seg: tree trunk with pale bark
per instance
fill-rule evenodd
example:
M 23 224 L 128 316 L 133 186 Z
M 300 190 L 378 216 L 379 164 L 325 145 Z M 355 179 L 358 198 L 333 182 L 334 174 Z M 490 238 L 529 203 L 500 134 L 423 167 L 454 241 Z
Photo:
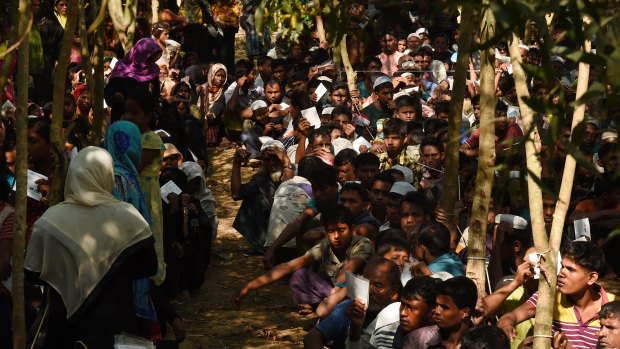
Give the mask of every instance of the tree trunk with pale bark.
M 474 201 L 472 209 L 472 216 L 469 228 L 467 272 L 467 276 L 475 280 L 481 294 L 485 293 L 486 274 L 485 269 L 487 216 L 489 209 L 489 205 L 494 178 L 495 155 L 495 130 L 494 123 L 496 103 L 494 81 L 495 76 L 494 61 L 494 49 L 490 47 L 481 51 L 481 62 L 480 107 L 481 105 L 479 152 Z M 495 19 L 492 11 L 488 6 L 484 11 L 483 21 L 481 25 L 482 43 L 489 42 L 495 34 Z
M 460 28 L 460 32 L 465 34 L 459 36 L 458 43 L 459 52 L 456 63 L 450 112 L 449 116 L 448 135 L 448 140 L 445 152 L 445 168 L 450 169 L 457 169 L 459 165 L 459 159 L 460 133 L 463 109 L 463 104 L 467 73 L 470 54 L 472 37 L 466 33 L 473 33 L 473 9 L 471 4 L 464 4 L 462 10 Z M 459 194 L 458 171 L 445 171 L 442 179 L 443 187 L 441 197 L 440 207 L 447 213 L 448 219 L 445 223 L 450 230 L 456 225 L 456 217 L 454 213 L 454 208 Z M 451 231 L 452 238 L 451 245 L 455 247 L 458 240 L 458 235 Z
M 12 244 L 12 289 L 11 293 L 12 301 L 12 315 L 13 349 L 22 349 L 26 347 L 26 342 L 24 285 L 24 263 L 26 240 L 27 218 L 27 189 L 28 151 L 27 147 L 28 113 L 27 109 L 28 105 L 29 55 L 29 41 L 27 37 L 20 44 L 18 52 L 18 69 L 16 81 L 17 89 L 16 138 L 16 168 L 15 223 Z M 30 0 L 19 0 L 18 10 L 19 14 L 18 33 L 22 34 L 27 31 L 27 23 L 31 15 L 31 7 Z

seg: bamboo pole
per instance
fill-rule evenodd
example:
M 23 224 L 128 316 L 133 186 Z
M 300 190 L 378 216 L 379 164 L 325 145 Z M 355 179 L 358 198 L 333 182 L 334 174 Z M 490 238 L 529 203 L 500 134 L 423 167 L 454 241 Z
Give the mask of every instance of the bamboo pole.
M 16 208 L 14 233 L 12 243 L 12 290 L 11 294 L 13 307 L 12 317 L 13 349 L 21 349 L 26 347 L 26 335 L 24 287 L 24 263 L 26 238 L 27 216 L 27 171 L 28 167 L 27 158 L 28 153 L 27 146 L 28 112 L 27 113 L 28 99 L 29 57 L 29 39 L 21 41 L 18 52 L 17 92 L 16 135 L 17 142 L 16 147 L 16 191 L 15 202 Z M 25 33 L 27 29 L 27 23 L 31 13 L 31 7 L 30 0 L 19 0 L 18 13 L 19 11 L 18 33 Z
M 566 215 L 571 196 L 576 166 L 576 160 L 571 154 L 567 154 L 562 179 L 559 195 L 555 211 L 545 260 L 541 262 L 548 272 L 548 283 L 542 279 L 539 283 L 539 297 L 536 312 L 534 332 L 534 349 L 545 349 L 551 346 L 552 339 L 550 339 L 552 318 L 554 309 L 557 277 L 556 272 L 558 262 L 557 257 L 561 242 Z M 576 94 L 577 106 L 574 111 L 571 130 L 571 142 L 574 135 L 575 128 L 583 121 L 585 112 L 585 104 L 578 102 L 586 92 L 588 86 L 590 65 L 580 61 L 578 69 L 578 81 Z M 585 41 L 582 49 L 586 52 L 590 52 L 591 42 Z M 537 251 L 540 251 L 539 246 L 536 245 Z
M 480 295 L 484 294 L 486 278 L 485 267 L 487 213 L 488 215 L 490 197 L 494 178 L 493 174 L 495 163 L 495 131 L 494 127 L 495 109 L 495 91 L 494 80 L 495 76 L 494 63 L 494 49 L 490 47 L 481 51 L 481 68 L 480 103 L 481 107 L 479 153 L 475 192 L 472 210 L 472 217 L 469 230 L 468 251 L 467 276 L 476 280 Z M 487 6 L 484 10 L 484 17 L 481 25 L 482 43 L 488 43 L 494 35 L 495 29 L 495 19 L 492 10 Z
M 54 177 L 50 191 L 49 204 L 51 206 L 61 201 L 63 194 L 65 175 L 68 164 L 64 152 L 64 145 L 65 141 L 62 128 L 65 87 L 66 83 L 66 72 L 68 71 L 69 59 L 73 38 L 77 23 L 78 13 L 78 0 L 68 0 L 67 20 L 62 43 L 57 62 L 53 96 L 51 135 L 52 149 L 55 155 L 55 160 Z
M 104 93 L 104 82 L 103 61 L 104 45 L 103 22 L 99 22 L 98 26 L 95 30 L 94 35 L 93 60 L 94 72 L 93 94 L 91 95 L 91 99 L 93 107 L 93 118 L 90 139 L 91 144 L 97 145 L 101 142 L 103 131 L 103 122 L 105 117 L 105 113 L 103 105 Z M 94 1 L 93 4 L 96 6 L 98 2 Z M 105 12 L 105 7 L 101 9 Z
M 356 90 L 357 90 L 356 83 L 356 74 L 350 62 L 346 43 L 347 35 L 346 33 L 342 38 L 340 44 L 340 54 L 347 78 L 347 82 L 348 86 L 350 92 Z M 360 99 L 356 98 L 355 99 L 351 98 L 354 105 L 358 105 Z
M 449 116 L 448 135 L 448 140 L 445 155 L 445 168 L 453 169 L 458 168 L 459 162 L 459 148 L 460 144 L 459 140 L 463 108 L 464 93 L 466 84 L 466 79 L 471 48 L 472 36 L 468 34 L 473 32 L 473 7 L 467 3 L 462 6 L 460 29 L 461 34 L 458 40 L 458 48 L 459 48 L 455 70 L 451 107 Z M 456 217 L 454 214 L 454 207 L 458 197 L 458 171 L 445 171 L 443 179 L 443 188 L 441 198 L 440 207 L 447 213 L 448 219 L 445 223 L 449 229 L 456 223 Z M 451 231 L 451 246 L 456 246 L 458 239 L 457 235 Z

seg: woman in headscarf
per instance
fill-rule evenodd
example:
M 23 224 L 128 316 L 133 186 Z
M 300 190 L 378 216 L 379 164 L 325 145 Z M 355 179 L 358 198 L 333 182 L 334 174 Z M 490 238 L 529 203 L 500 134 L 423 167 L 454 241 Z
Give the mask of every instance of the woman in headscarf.
M 112 194 L 114 186 L 114 167 L 112 158 L 107 151 L 96 147 L 86 147 L 70 163 L 65 185 L 65 201 L 52 207 L 36 222 L 26 255 L 25 266 L 29 278 L 49 285 L 50 299 L 46 348 L 73 348 L 76 342 L 81 341 L 90 348 L 111 347 L 113 343 L 113 335 L 123 332 L 137 334 L 137 323 L 133 298 L 133 280 L 153 276 L 158 268 L 152 235 L 147 222 L 132 205 L 118 201 Z
M 165 268 L 163 248 L 162 214 L 161 197 L 158 181 L 158 177 L 162 162 L 163 155 L 165 147 L 159 135 L 154 132 L 152 128 L 155 109 L 157 105 L 156 99 L 147 91 L 143 89 L 136 89 L 127 95 L 125 103 L 125 113 L 122 119 L 133 123 L 140 129 L 142 150 L 140 164 L 137 168 L 140 180 L 140 186 L 142 190 L 151 221 L 151 229 L 154 235 L 158 260 L 158 273 L 153 279 L 157 285 L 161 284 L 165 278 Z
M 151 38 L 142 38 L 131 49 L 124 59 L 117 62 L 110 76 L 104 91 L 106 104 L 112 108 L 111 117 L 112 122 L 118 121 L 124 113 L 124 108 L 125 98 L 130 91 L 139 88 L 147 89 L 155 98 L 159 98 L 160 94 L 159 72 L 159 68 L 155 62 L 161 57 L 162 50 L 155 40 Z
M 216 201 L 211 191 L 206 186 L 203 168 L 195 162 L 187 161 L 182 163 L 181 168 L 187 177 L 188 185 L 188 191 L 194 199 L 198 200 L 203 211 L 209 219 L 212 231 L 212 239 L 215 240 L 219 223 L 216 210 Z
M 223 64 L 217 63 L 212 66 L 209 71 L 206 83 L 198 86 L 197 90 L 199 95 L 199 106 L 205 116 L 204 129 L 204 134 L 206 142 L 208 146 L 217 146 L 220 138 L 218 132 L 219 125 L 221 122 L 221 118 L 226 106 L 224 95 L 224 86 L 227 81 L 227 69 Z

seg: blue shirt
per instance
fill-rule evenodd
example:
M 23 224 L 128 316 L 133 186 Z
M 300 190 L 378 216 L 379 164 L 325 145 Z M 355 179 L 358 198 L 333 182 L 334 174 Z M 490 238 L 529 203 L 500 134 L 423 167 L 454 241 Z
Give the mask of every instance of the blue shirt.
M 427 266 L 434 273 L 440 272 L 442 271 L 450 273 L 453 276 L 465 276 L 465 271 L 463 265 L 456 255 L 452 252 L 448 252 L 440 256 Z
M 326 344 L 333 341 L 336 346 L 340 345 L 343 346 L 348 335 L 348 331 L 350 324 L 350 319 L 347 314 L 347 308 L 352 302 L 352 300 L 348 299 L 342 302 L 335 307 L 330 314 L 330 315 L 316 325 L 316 328 L 323 334 L 324 344 Z

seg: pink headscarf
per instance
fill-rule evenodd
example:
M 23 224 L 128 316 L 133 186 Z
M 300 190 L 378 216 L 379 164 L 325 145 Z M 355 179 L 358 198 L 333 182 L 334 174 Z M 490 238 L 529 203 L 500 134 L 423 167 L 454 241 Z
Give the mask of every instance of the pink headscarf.
M 124 78 L 128 77 L 140 82 L 147 82 L 159 78 L 159 68 L 155 62 L 162 55 L 162 50 L 155 40 L 151 38 L 143 38 L 138 41 L 131 49 L 124 59 L 117 62 L 109 78 Z

